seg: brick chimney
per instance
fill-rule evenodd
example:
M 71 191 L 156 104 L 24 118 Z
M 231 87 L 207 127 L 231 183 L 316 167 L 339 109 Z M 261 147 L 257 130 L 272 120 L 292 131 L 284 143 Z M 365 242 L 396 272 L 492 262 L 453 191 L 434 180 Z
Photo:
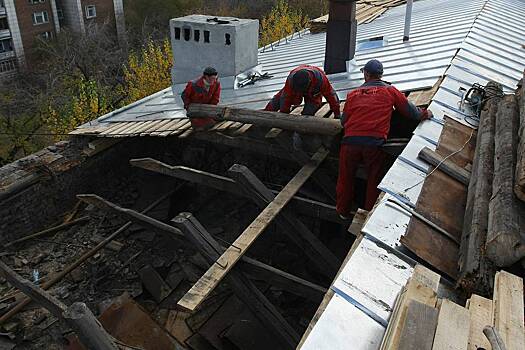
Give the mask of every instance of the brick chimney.
M 324 69 L 327 74 L 346 72 L 347 68 L 347 62 L 353 59 L 355 54 L 356 44 L 357 23 L 356 18 L 356 0 L 329 0 L 329 18 L 327 23 L 326 42 Z

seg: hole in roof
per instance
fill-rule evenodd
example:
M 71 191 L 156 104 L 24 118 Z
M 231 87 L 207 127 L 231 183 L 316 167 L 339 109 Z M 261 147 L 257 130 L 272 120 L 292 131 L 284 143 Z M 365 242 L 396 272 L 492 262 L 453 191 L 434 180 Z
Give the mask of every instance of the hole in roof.
M 386 38 L 382 36 L 378 36 L 380 37 L 376 37 L 360 40 L 357 41 L 356 49 L 357 51 L 373 49 L 382 47 L 386 46 L 388 42 Z

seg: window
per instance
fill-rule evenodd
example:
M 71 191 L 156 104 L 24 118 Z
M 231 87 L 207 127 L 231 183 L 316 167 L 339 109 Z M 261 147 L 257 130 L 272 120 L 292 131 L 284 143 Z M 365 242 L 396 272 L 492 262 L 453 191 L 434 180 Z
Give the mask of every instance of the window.
M 87 19 L 96 17 L 96 6 L 94 5 L 87 5 L 85 9 L 86 13 L 86 17 Z
M 46 23 L 50 22 L 49 21 L 48 15 L 47 11 L 42 11 L 40 12 L 34 12 L 32 16 L 33 16 L 33 24 L 36 25 Z
M 43 3 L 46 1 L 44 0 L 29 0 L 30 5 L 31 4 L 36 4 Z
M 11 51 L 13 50 L 12 47 L 11 39 L 6 39 L 4 40 L 0 40 L 0 53 Z
M 227 45 L 231 45 L 231 38 L 230 34 L 226 33 L 225 36 L 225 44 Z
M 198 30 L 194 30 L 194 40 L 197 42 L 201 41 L 200 40 L 200 31 Z
M 185 41 L 189 41 L 191 37 L 191 29 L 189 28 L 184 28 L 184 39 Z
M 16 59 L 11 59 L 13 60 L 0 61 L 0 73 L 2 73 L 16 70 Z
M 64 17 L 62 9 L 57 9 L 57 15 L 59 20 L 62 20 Z
M 5 18 L 0 18 L 0 30 L 4 30 L 9 29 L 9 24 L 8 26 L 7 18 L 3 17 Z
M 204 33 L 204 41 L 205 43 L 209 43 L 210 41 L 210 32 L 205 30 Z
M 53 36 L 52 32 L 50 31 L 45 31 L 47 32 L 43 32 L 39 34 L 39 37 L 45 40 L 51 39 Z
M 181 28 L 177 27 L 176 26 L 174 30 L 175 32 L 175 38 L 176 40 L 180 40 L 181 38 Z

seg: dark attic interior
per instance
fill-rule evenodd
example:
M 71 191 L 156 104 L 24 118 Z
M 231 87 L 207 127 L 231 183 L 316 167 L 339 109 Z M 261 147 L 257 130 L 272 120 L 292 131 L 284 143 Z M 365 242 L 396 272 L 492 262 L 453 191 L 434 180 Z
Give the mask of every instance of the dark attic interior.
M 175 65 L 171 87 L 77 128 L 64 141 L 0 168 L 0 349 L 134 349 L 249 350 L 264 349 L 494 349 L 499 340 L 510 350 L 525 350 L 523 291 L 524 261 L 525 160 L 523 65 L 501 58 L 496 65 L 491 43 L 477 61 L 469 59 L 472 49 L 462 46 L 483 29 L 485 16 L 491 26 L 502 18 L 493 14 L 519 0 L 490 0 L 488 5 L 450 1 L 447 19 L 437 21 L 435 0 L 387 1 L 330 1 L 329 16 L 312 21 L 311 29 L 258 49 L 256 21 L 195 15 L 170 20 Z M 357 170 L 352 217 L 342 218 L 335 208 L 342 126 L 326 100 L 313 116 L 302 115 L 304 104 L 295 105 L 289 114 L 262 110 L 284 83 L 290 70 L 302 59 L 324 68 L 344 108 L 346 94 L 364 83 L 360 68 L 373 56 L 386 62 L 384 80 L 398 87 L 413 105 L 433 111 L 433 118 L 421 122 L 393 113 L 387 141 L 380 147 L 387 156 L 381 173 L 380 195 L 371 211 L 364 210 L 368 175 L 363 166 Z M 179 94 L 209 58 L 222 74 L 223 97 L 217 106 L 194 104 L 185 111 Z M 516 43 L 525 37 L 512 31 L 523 21 L 524 8 L 518 7 L 501 31 L 511 31 L 512 44 L 500 45 L 503 52 L 517 52 Z M 213 126 L 203 132 L 192 127 L 193 118 L 214 118 Z M 437 22 L 453 22 L 454 38 L 449 44 Z M 506 72 L 498 83 L 497 69 Z M 414 46 L 425 53 L 414 57 Z M 301 148 L 293 142 L 301 134 Z M 411 76 L 399 72 L 404 66 Z

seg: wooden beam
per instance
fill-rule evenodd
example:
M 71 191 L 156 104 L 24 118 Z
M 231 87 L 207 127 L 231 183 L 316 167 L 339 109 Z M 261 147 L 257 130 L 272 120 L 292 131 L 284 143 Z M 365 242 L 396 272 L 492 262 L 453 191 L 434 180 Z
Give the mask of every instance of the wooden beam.
M 278 214 L 310 177 L 328 155 L 328 151 L 322 148 L 315 153 L 310 162 L 304 165 L 294 177 L 282 190 L 275 198 L 241 234 L 235 241 L 221 256 L 211 268 L 205 273 L 179 302 L 178 305 L 184 309 L 194 311 L 198 306 L 218 284 L 231 269 L 253 243 L 256 239 L 268 226 Z
M 492 316 L 493 304 L 492 300 L 473 294 L 470 299 L 467 307 L 469 311 L 470 319 L 470 325 L 468 345 L 467 350 L 476 350 L 479 348 L 490 349 L 490 345 L 483 333 L 484 326 L 493 326 L 493 318 Z
M 435 167 L 439 166 L 439 170 L 443 171 L 443 172 L 467 186 L 468 186 L 470 178 L 470 172 L 459 166 L 449 159 L 447 159 L 436 152 L 427 147 L 425 147 L 419 152 L 418 157 L 419 158 L 434 166 Z
M 522 204 L 515 195 L 513 182 L 514 182 L 517 141 L 516 131 L 518 127 L 518 105 L 514 95 L 506 95 L 499 105 L 495 123 L 494 154 L 494 169 L 492 187 L 492 195 L 489 202 L 488 227 L 485 247 L 487 256 L 498 267 L 510 266 L 519 261 L 525 256 L 525 245 L 522 241 L 520 223 L 520 211 Z
M 219 190 L 246 197 L 251 198 L 246 192 L 241 190 L 240 186 L 231 178 L 218 175 L 182 166 L 172 166 L 151 158 L 144 158 L 140 159 L 133 159 L 129 161 L 132 166 L 152 171 L 194 183 L 204 185 Z M 343 223 L 336 213 L 334 206 L 317 201 L 297 196 L 294 196 L 289 204 L 292 209 L 300 214 L 337 223 Z M 272 194 L 277 194 L 278 191 L 271 190 Z
M 0 261 L 0 273 L 8 282 L 45 308 L 56 318 L 65 320 L 68 325 L 74 329 L 80 341 L 89 349 L 114 350 L 118 349 L 111 337 L 104 329 L 84 303 L 75 303 L 69 308 L 59 300 L 24 278 L 20 276 L 5 264 L 4 262 Z M 82 317 L 71 318 L 72 314 L 78 315 L 77 309 L 82 309 Z
M 326 276 L 331 279 L 342 263 L 301 221 L 297 219 L 293 213 L 286 207 L 282 212 L 280 216 L 276 218 L 276 222 L 284 233 L 303 251 L 314 267 Z M 248 193 L 261 210 L 265 208 L 275 197 L 257 177 L 245 166 L 236 164 L 229 169 L 229 173 L 246 193 Z
M 266 298 L 258 288 L 241 273 L 237 269 L 227 274 L 226 279 L 236 295 L 244 302 L 245 306 L 249 308 L 257 319 L 288 348 L 294 349 L 299 340 L 299 336 L 278 311 Z M 204 228 L 190 213 L 183 213 L 176 217 L 173 222 L 195 246 L 211 267 L 220 256 L 221 252 L 220 246 L 210 235 L 206 233 Z
M 226 120 L 252 124 L 259 126 L 272 128 L 273 127 L 285 130 L 294 131 L 301 133 L 325 135 L 329 135 L 333 136 L 339 134 L 342 130 L 342 126 L 338 120 L 323 118 L 315 118 L 298 115 L 293 115 L 277 112 L 262 111 L 240 108 L 199 104 L 191 104 L 188 109 L 188 113 L 189 118 L 213 118 L 217 120 Z
M 242 256 L 240 266 L 244 272 L 255 279 L 263 279 L 272 284 L 295 294 L 309 298 L 316 302 L 326 291 L 326 289 L 310 282 L 248 257 Z M 120 214 L 125 218 L 143 227 L 151 229 L 162 234 L 167 234 L 171 237 L 176 237 L 183 236 L 182 232 L 177 228 L 150 217 L 134 211 L 130 209 L 124 209 L 102 198 L 95 195 L 83 195 L 81 199 L 85 200 L 99 208 L 114 213 Z M 227 248 L 221 247 L 221 255 Z
M 519 141 L 517 153 L 517 157 L 515 174 L 514 189 L 516 196 L 521 200 L 525 202 L 525 70 L 522 81 L 521 79 L 521 84 L 520 88 L 516 92 L 516 96 L 518 100 L 520 112 L 519 125 L 518 131 Z

